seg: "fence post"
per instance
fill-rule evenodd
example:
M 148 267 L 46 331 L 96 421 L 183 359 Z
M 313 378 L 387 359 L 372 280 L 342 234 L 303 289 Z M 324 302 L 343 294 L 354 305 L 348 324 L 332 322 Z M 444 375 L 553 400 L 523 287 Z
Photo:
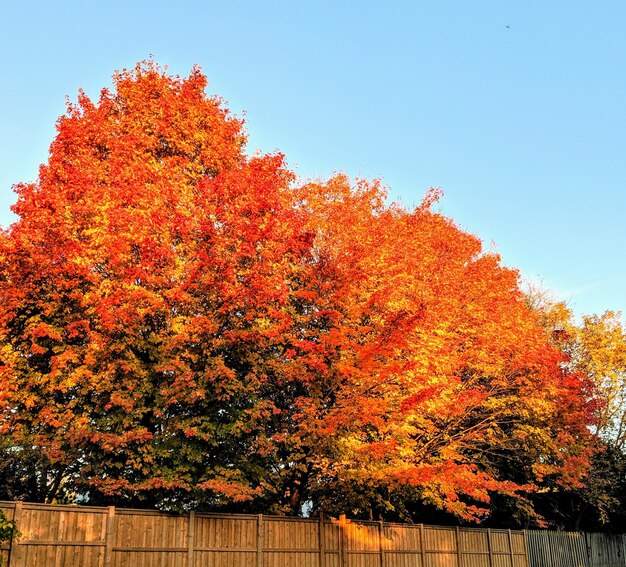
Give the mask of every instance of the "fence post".
M 524 545 L 526 557 L 526 563 L 527 567 L 530 567 L 530 558 L 529 551 L 528 536 L 527 531 L 525 528 L 523 531 Z
M 319 567 L 325 567 L 326 558 L 325 555 L 325 533 L 324 516 L 323 511 L 320 511 L 319 520 L 319 532 L 318 536 L 319 546 Z
M 461 550 L 460 545 L 459 528 L 457 525 L 455 528 L 455 540 L 457 556 L 457 567 L 461 567 Z M 513 563 L 510 564 L 513 565 Z
M 195 561 L 194 553 L 195 537 L 195 511 L 191 510 L 189 514 L 188 525 L 188 546 L 187 563 L 188 567 L 194 567 Z
M 508 538 L 510 554 L 511 566 L 515 565 L 514 558 L 514 554 L 512 538 L 511 530 L 509 528 L 508 530 Z
M 339 567 L 347 567 L 346 554 L 346 543 L 345 538 L 346 538 L 344 526 L 346 522 L 346 518 L 345 514 L 341 514 L 339 518 L 338 528 L 339 530 L 338 536 L 339 554 Z
M 380 563 L 381 567 L 385 567 L 385 556 L 383 540 L 384 534 L 384 525 L 382 520 L 380 520 L 378 525 L 379 543 Z
M 419 524 L 420 535 L 420 539 L 421 559 L 421 563 L 422 567 L 426 565 L 425 561 L 426 559 L 425 543 L 424 532 L 424 527 L 423 522 Z
M 263 515 L 258 513 L 257 520 L 257 559 L 256 563 L 257 567 L 263 567 Z
M 19 531 L 19 523 L 21 520 L 22 509 L 23 505 L 22 501 L 16 501 L 14 506 L 12 519 Z M 12 534 L 9 543 L 8 555 L 7 562 L 7 566 L 10 567 L 12 558 L 14 558 L 14 548 L 18 546 L 19 542 Z
M 489 567 L 493 567 L 493 554 L 492 550 L 491 533 L 491 529 L 487 528 L 487 544 L 489 561 Z
M 108 508 L 106 521 L 105 544 L 104 567 L 111 567 L 112 557 L 113 542 L 113 538 L 115 519 L 115 506 L 109 506 Z

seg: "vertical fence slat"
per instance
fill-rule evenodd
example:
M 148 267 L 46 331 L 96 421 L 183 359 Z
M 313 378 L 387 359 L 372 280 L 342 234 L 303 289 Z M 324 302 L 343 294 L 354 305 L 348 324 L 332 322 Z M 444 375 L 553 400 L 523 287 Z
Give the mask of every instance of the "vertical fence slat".
M 346 552 L 346 532 L 345 528 L 346 518 L 345 514 L 341 514 L 339 519 L 338 528 L 338 535 L 339 557 L 339 567 L 347 567 Z
M 194 550 L 195 542 L 195 511 L 190 511 L 188 519 L 188 538 L 187 567 L 194 567 L 195 563 L 195 559 L 194 555 L 195 549 Z
M 256 563 L 257 567 L 263 567 L 263 540 L 264 542 L 263 533 L 264 528 L 263 519 L 263 515 L 259 514 L 257 517 L 257 548 Z
M 382 520 L 380 520 L 378 526 L 379 551 L 380 555 L 380 566 L 385 567 L 385 557 L 383 541 L 384 533 L 384 525 Z

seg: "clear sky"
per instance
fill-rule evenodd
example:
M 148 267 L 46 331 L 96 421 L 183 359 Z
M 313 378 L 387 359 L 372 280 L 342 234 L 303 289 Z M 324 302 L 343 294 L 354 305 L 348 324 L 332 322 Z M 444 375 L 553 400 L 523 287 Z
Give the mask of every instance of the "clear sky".
M 131 66 L 150 55 L 175 74 L 187 75 L 194 63 L 200 65 L 210 80 L 210 92 L 221 95 L 235 113 L 245 112 L 251 150 L 282 151 L 301 177 L 329 176 L 334 170 L 385 181 L 393 199 L 412 207 L 431 185 L 445 190 L 439 209 L 502 255 L 504 262 L 562 295 L 579 314 L 626 309 L 626 221 L 626 1 L 555 0 L 304 1 L 89 1 L 0 1 L 1 28 L 0 41 L 0 225 L 11 223 L 12 183 L 36 180 L 38 164 L 46 161 L 56 118 L 64 112 L 66 94 L 74 101 L 79 87 L 95 98 L 115 70 Z

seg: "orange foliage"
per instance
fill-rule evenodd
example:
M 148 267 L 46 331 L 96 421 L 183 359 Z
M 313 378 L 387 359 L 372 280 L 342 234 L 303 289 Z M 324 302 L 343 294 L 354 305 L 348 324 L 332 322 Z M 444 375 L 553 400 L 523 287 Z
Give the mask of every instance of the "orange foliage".
M 520 296 L 517 272 L 503 267 L 497 255 L 483 251 L 480 241 L 430 209 L 439 194 L 431 191 L 414 212 L 386 203 L 386 193 L 377 182 L 350 182 L 344 175 L 298 187 L 280 155 L 246 158 L 241 121 L 229 116 L 218 99 L 205 97 L 206 80 L 196 68 L 187 79 L 171 78 L 150 61 L 114 76 L 115 92 L 104 91 L 96 104 L 82 94 L 58 123 L 58 133 L 37 183 L 17 186 L 19 221 L 0 236 L 0 434 L 15 444 L 40 447 L 48 470 L 58 471 L 74 489 L 133 499 L 140 496 L 220 506 L 232 502 L 296 514 L 307 499 L 323 506 L 337 486 L 365 485 L 389 492 L 404 491 L 467 519 L 480 517 L 494 492 L 513 494 L 533 490 L 548 477 L 575 485 L 585 465 L 588 411 L 584 379 L 561 369 L 563 359 Z M 503 462 L 515 462 L 525 477 L 504 470 Z
M 337 459 L 332 468 L 334 477 L 356 477 L 361 482 L 417 486 L 421 497 L 462 517 L 473 518 L 482 513 L 476 504 L 489 502 L 489 494 L 498 491 L 508 494 L 534 490 L 548 475 L 572 486 L 580 480 L 591 449 L 587 442 L 592 407 L 586 402 L 589 386 L 584 377 L 563 371 L 563 354 L 548 344 L 548 336 L 538 323 L 536 314 L 528 309 L 518 286 L 518 272 L 502 267 L 497 255 L 483 252 L 479 239 L 459 230 L 450 220 L 429 210 L 436 194 L 430 194 L 414 212 L 385 204 L 385 194 L 376 183 L 359 182 L 354 188 L 343 175 L 324 183 L 313 183 L 303 188 L 301 198 L 310 212 L 310 225 L 316 234 L 315 249 L 322 266 L 332 268 L 332 281 L 325 281 L 325 272 L 316 265 L 311 277 L 321 279 L 317 286 L 326 290 L 322 308 L 334 307 L 333 333 L 319 338 L 329 351 L 340 345 L 334 364 L 337 388 L 333 393 L 334 404 L 315 416 L 321 435 L 332 436 Z M 531 462 L 525 483 L 511 481 L 498 466 L 501 460 Z

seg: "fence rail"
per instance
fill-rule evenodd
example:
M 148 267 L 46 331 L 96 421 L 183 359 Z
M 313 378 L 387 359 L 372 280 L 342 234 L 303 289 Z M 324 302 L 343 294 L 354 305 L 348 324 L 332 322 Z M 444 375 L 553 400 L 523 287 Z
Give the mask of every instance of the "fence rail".
M 339 520 L 290 518 L 260 515 L 187 514 L 179 515 L 145 510 L 1 502 L 0 507 L 8 517 L 18 521 L 21 537 L 0 549 L 1 565 L 11 567 L 365 567 L 626 567 L 624 559 L 625 541 L 624 537 L 594 534 L 454 528 L 374 522 L 351 522 L 342 516 Z

